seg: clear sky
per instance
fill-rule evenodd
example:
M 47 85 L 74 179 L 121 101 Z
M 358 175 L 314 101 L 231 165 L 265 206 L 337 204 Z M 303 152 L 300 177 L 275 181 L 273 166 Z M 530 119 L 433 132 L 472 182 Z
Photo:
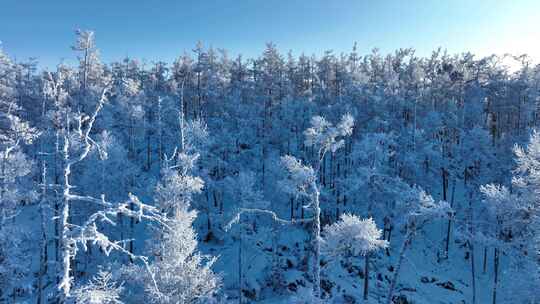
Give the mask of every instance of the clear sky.
M 228 49 L 232 55 L 241 53 L 248 57 L 257 56 L 264 48 L 265 42 L 272 41 L 285 52 L 292 48 L 294 53 L 320 54 L 329 48 L 336 52 L 349 51 L 355 41 L 363 55 L 376 46 L 386 53 L 398 48 L 414 47 L 421 56 L 440 46 L 454 52 L 470 51 L 482 55 L 494 53 L 528 53 L 537 61 L 540 57 L 540 0 L 404 0 L 400 1 L 380 0 L 283 0 L 210 0 L 188 1 L 148 0 L 49 0 L 0 0 L 0 38 L 4 50 L 19 60 L 34 56 L 45 66 L 53 66 L 62 58 L 72 60 L 76 57 L 70 49 L 74 39 L 74 29 L 78 28 L 96 30 L 96 39 L 104 61 L 118 60 L 126 56 L 156 60 L 171 61 L 185 50 L 190 51 L 199 39 L 205 45 Z

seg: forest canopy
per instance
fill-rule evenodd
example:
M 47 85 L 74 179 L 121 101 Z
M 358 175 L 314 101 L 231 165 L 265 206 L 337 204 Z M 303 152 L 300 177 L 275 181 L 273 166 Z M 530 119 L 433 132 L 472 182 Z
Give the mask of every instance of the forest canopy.
M 78 64 L 71 66 L 61 62 L 53 69 L 38 69 L 37 60 L 17 61 L 0 49 L 0 302 L 5 303 L 354 303 L 539 303 L 540 275 L 540 133 L 540 66 L 525 55 L 480 57 L 470 53 L 450 54 L 439 48 L 427 56 L 418 56 L 414 49 L 400 49 L 388 54 L 357 49 L 356 43 L 348 53 L 325 52 L 322 56 L 283 54 L 270 42 L 258 58 L 230 57 L 226 51 L 198 44 L 169 64 L 160 60 L 146 62 L 127 57 L 120 62 L 102 63 L 93 31 L 77 30 L 71 47 Z

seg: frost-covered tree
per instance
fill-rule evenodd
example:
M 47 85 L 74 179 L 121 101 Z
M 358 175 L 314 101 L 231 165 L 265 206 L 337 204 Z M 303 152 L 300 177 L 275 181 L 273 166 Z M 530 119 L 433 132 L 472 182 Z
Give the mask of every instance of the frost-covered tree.
M 364 290 L 363 297 L 366 301 L 368 297 L 369 267 L 369 255 L 376 251 L 388 247 L 388 242 L 382 239 L 382 232 L 376 225 L 372 218 L 362 219 L 357 216 L 350 214 L 343 214 L 338 222 L 324 228 L 322 247 L 324 253 L 331 257 L 355 256 L 364 256 L 365 261 L 364 272 Z
M 264 199 L 262 191 L 257 188 L 257 179 L 255 174 L 250 171 L 241 171 L 236 178 L 228 178 L 227 185 L 228 190 L 233 198 L 238 202 L 239 207 L 237 211 L 239 214 L 238 222 L 239 226 L 238 233 L 239 247 L 238 258 L 239 303 L 244 303 L 244 279 L 245 263 L 244 250 L 246 234 L 252 234 L 256 228 L 257 218 L 250 221 L 246 220 L 242 213 L 243 210 L 265 210 L 270 207 L 270 203 Z M 275 285 L 280 274 L 277 268 L 277 256 L 275 248 L 277 248 L 277 226 L 275 223 L 272 228 L 272 242 L 273 246 L 272 257 L 272 268 L 271 275 Z
M 198 158 L 198 154 L 193 155 L 181 153 L 176 156 L 180 159 L 178 165 L 164 169 L 162 181 L 158 184 L 156 189 L 157 199 L 157 206 L 166 213 L 174 216 L 176 210 L 189 208 L 192 201 L 193 195 L 200 193 L 204 185 L 204 181 L 199 177 L 191 175 L 190 173 Z
M 33 237 L 32 229 L 27 227 L 21 227 L 21 225 L 15 225 L 11 222 L 8 224 L 4 224 L 0 232 L 0 301 L 3 303 L 16 303 L 21 300 L 21 296 L 32 293 L 32 261 L 28 258 L 34 255 Z
M 14 301 L 17 289 L 27 291 L 24 280 L 29 274 L 29 259 L 24 258 L 30 249 L 31 239 L 27 236 L 30 230 L 16 222 L 16 218 L 23 210 L 23 204 L 33 202 L 37 200 L 37 193 L 31 189 L 32 184 L 29 179 L 33 164 L 21 150 L 18 146 L 11 146 L 0 152 L 2 189 L 1 187 L 0 192 L 0 301 L 7 301 L 6 297 L 11 296 Z
M 515 146 L 514 151 L 517 164 L 512 180 L 512 184 L 518 197 L 516 204 L 516 211 L 520 217 L 518 220 L 522 223 L 515 223 L 513 229 L 517 228 L 520 233 L 518 236 L 526 243 L 531 252 L 536 252 L 538 257 L 540 246 L 540 202 L 537 197 L 540 190 L 540 133 L 533 131 L 526 148 Z
M 384 223 L 383 238 L 397 242 L 409 237 L 408 231 L 419 231 L 422 216 L 409 214 L 423 198 L 409 185 L 419 185 L 435 197 L 448 200 L 456 215 L 448 219 L 442 233 L 425 229 L 425 233 L 441 235 L 444 256 L 453 266 L 464 265 L 455 260 L 463 250 L 468 265 L 474 270 L 475 244 L 484 244 L 484 275 L 494 264 L 487 262 L 497 247 L 499 303 L 508 297 L 527 298 L 538 277 L 539 223 L 537 210 L 536 143 L 518 153 L 518 168 L 511 183 L 512 145 L 522 142 L 529 129 L 540 126 L 538 111 L 540 68 L 526 57 L 492 56 L 481 58 L 469 53 L 454 55 L 438 50 L 423 58 L 408 48 L 384 55 L 378 49 L 361 56 L 355 46 L 350 54 L 324 53 L 322 57 L 288 54 L 284 56 L 270 43 L 259 58 L 229 60 L 225 51 L 197 46 L 193 52 L 184 53 L 172 66 L 160 61 L 149 63 L 130 58 L 111 64 L 100 63 L 93 32 L 78 31 L 73 49 L 79 58 L 71 68 L 66 62 L 36 78 L 36 61 L 16 62 L 0 51 L 0 143 L 1 233 L 2 301 L 48 301 L 45 295 L 57 296 L 55 279 L 69 278 L 67 285 L 76 287 L 92 275 L 113 247 L 134 258 L 135 246 L 151 240 L 159 244 L 183 238 L 168 230 L 187 231 L 190 225 L 206 243 L 201 249 L 235 256 L 238 243 L 262 245 L 257 257 L 273 259 L 263 277 L 251 275 L 247 286 L 248 260 L 239 253 L 246 274 L 233 263 L 218 263 L 227 272 L 240 272 L 245 298 L 273 297 L 278 293 L 295 293 L 300 303 L 322 298 L 317 269 L 318 226 L 338 220 L 341 213 L 350 212 Z M 145 218 L 167 216 L 171 223 L 162 222 L 153 238 L 147 232 L 156 226 L 136 222 L 140 204 Z M 178 210 L 199 212 L 200 217 L 186 225 L 172 224 Z M 238 213 L 240 236 L 225 233 L 223 222 L 232 213 Z M 418 255 L 431 253 L 427 242 L 413 234 Z M 354 113 L 355 129 L 350 118 L 334 125 L 338 113 Z M 153 198 L 154 209 L 127 195 L 131 192 L 142 198 Z M 124 280 L 126 286 L 136 277 L 145 277 L 148 289 L 153 286 L 152 275 L 136 275 Z M 423 264 L 420 270 L 435 271 L 438 278 L 446 275 L 445 266 L 434 269 Z M 465 243 L 451 240 L 456 226 L 463 231 Z M 225 293 L 236 287 L 236 281 L 226 274 Z M 504 67 L 507 58 L 517 64 L 518 72 Z M 389 251 L 380 263 L 400 258 Z M 309 232 L 286 234 L 295 225 Z M 148 262 L 159 262 L 159 245 Z M 275 184 L 282 167 L 286 167 L 285 179 Z M 125 298 L 135 296 L 136 289 L 125 288 Z M 267 290 L 251 294 L 250 289 L 256 285 Z M 274 164 L 283 154 L 297 157 L 283 157 L 283 166 Z M 264 227 L 263 215 L 272 217 L 268 227 Z M 93 241 L 104 250 L 90 250 Z M 196 164 L 188 172 L 184 162 Z M 272 249 L 262 246 L 272 238 Z M 96 117 L 93 121 L 94 110 L 103 104 Z M 39 186 L 40 202 L 34 199 Z M 493 182 L 501 185 L 478 187 Z M 199 267 L 207 265 L 204 257 Z
M 72 273 L 73 261 L 81 248 L 86 251 L 89 244 L 98 246 L 105 255 L 109 255 L 113 251 L 119 251 L 126 254 L 133 260 L 139 260 L 148 267 L 147 257 L 135 255 L 124 248 L 124 240 L 116 241 L 109 238 L 105 233 L 101 231 L 98 222 L 102 222 L 115 225 L 115 218 L 119 216 L 133 217 L 140 220 L 147 219 L 152 221 L 163 222 L 163 216 L 156 208 L 143 203 L 136 197 L 130 194 L 126 202 L 116 204 L 106 201 L 104 193 L 100 198 L 73 193 L 72 172 L 76 165 L 86 160 L 92 149 L 102 149 L 92 137 L 92 133 L 97 117 L 102 110 L 110 95 L 110 81 L 102 80 L 100 91 L 97 97 L 95 109 L 89 114 L 79 112 L 67 117 L 62 126 L 61 134 L 62 138 L 62 150 L 63 162 L 61 191 L 62 189 L 62 200 L 60 204 L 58 220 L 60 227 L 60 262 L 57 269 L 58 293 L 58 299 L 59 303 L 65 303 L 71 294 L 74 278 Z M 76 202 L 84 202 L 95 205 L 98 210 L 92 213 L 78 224 L 72 221 L 72 205 Z M 97 91 L 97 87 L 93 87 L 93 91 Z
M 344 180 L 345 186 L 344 193 L 350 197 L 352 201 L 352 206 L 355 207 L 357 212 L 365 212 L 367 216 L 376 216 L 384 219 L 384 229 L 387 234 L 387 240 L 390 241 L 391 234 L 393 229 L 395 213 L 393 202 L 400 198 L 402 190 L 409 187 L 403 179 L 396 175 L 396 170 L 394 166 L 394 161 L 397 153 L 396 144 L 396 138 L 395 134 L 381 133 L 377 133 L 369 133 L 362 137 L 362 139 L 353 144 L 351 154 L 351 160 L 357 168 L 351 171 Z
M 156 246 L 156 261 L 150 266 L 150 270 L 153 275 L 158 288 L 154 288 L 151 278 L 147 280 L 147 288 L 149 300 L 154 303 L 205 303 L 214 297 L 219 290 L 221 283 L 219 278 L 211 268 L 216 259 L 200 254 L 197 250 L 197 235 L 193 228 L 193 222 L 196 217 L 196 211 L 190 211 L 182 208 L 176 210 L 174 216 L 168 220 L 167 226 L 161 234 L 161 238 Z
M 453 215 L 453 211 L 447 202 L 443 201 L 435 202 L 434 199 L 418 186 L 414 186 L 403 193 L 401 200 L 397 202 L 397 212 L 402 215 L 399 220 L 399 224 L 404 226 L 405 230 L 405 235 L 399 252 L 397 264 L 394 268 L 394 275 L 390 283 L 387 299 L 387 303 L 391 304 L 393 300 L 393 296 L 406 251 L 410 246 L 415 235 L 425 224 L 434 219 L 439 218 L 446 218 Z
M 495 304 L 497 301 L 497 292 L 500 279 L 499 276 L 501 247 L 512 238 L 512 232 L 518 232 L 516 228 L 512 226 L 519 221 L 520 217 L 515 211 L 517 199 L 513 194 L 511 194 L 508 188 L 503 186 L 492 184 L 480 186 L 480 190 L 486 199 L 484 201 L 487 205 L 485 209 L 486 213 L 482 214 L 483 220 L 485 221 L 481 228 L 476 231 L 477 234 L 481 235 L 484 243 L 494 245 L 494 271 L 492 295 L 492 303 Z
M 96 85 L 101 81 L 102 81 L 103 67 L 99 59 L 99 51 L 96 46 L 95 39 L 95 35 L 93 31 L 79 29 L 75 31 L 76 37 L 76 41 L 72 48 L 72 50 L 80 53 L 79 60 L 79 74 L 80 88 L 84 99 L 87 93 L 87 90 Z
M 149 296 L 149 300 L 155 303 L 177 303 L 181 304 L 196 303 L 205 303 L 213 298 L 219 290 L 221 281 L 211 268 L 217 258 L 203 255 L 197 251 L 197 235 L 193 227 L 193 223 L 197 215 L 197 211 L 192 208 L 193 196 L 200 193 L 204 185 L 203 179 L 192 175 L 199 155 L 196 151 L 196 136 L 191 133 L 187 150 L 183 137 L 181 149 L 172 159 L 167 158 L 162 180 L 156 188 L 156 202 L 158 207 L 168 215 L 167 223 L 157 233 L 157 243 L 152 249 L 155 256 L 155 260 L 150 267 L 151 277 L 146 280 L 146 288 Z M 158 288 L 153 288 L 155 283 Z
M 283 189 L 287 192 L 297 195 L 301 195 L 309 197 L 309 207 L 313 212 L 313 217 L 311 241 L 311 249 L 312 253 L 310 271 L 313 278 L 313 294 L 315 301 L 319 301 L 321 296 L 320 289 L 320 232 L 321 230 L 320 217 L 321 210 L 320 205 L 320 188 L 317 177 L 321 167 L 321 163 L 323 159 L 328 152 L 335 152 L 345 144 L 344 138 L 351 135 L 354 124 L 354 119 L 350 114 L 346 114 L 342 118 L 340 122 L 335 126 L 324 118 L 320 116 L 313 117 L 311 123 L 312 126 L 304 132 L 306 146 L 312 146 L 316 151 L 314 167 L 303 165 L 301 161 L 292 156 L 286 156 L 282 157 L 282 163 L 288 173 L 287 179 L 281 182 Z
M 239 208 L 254 208 L 265 209 L 269 207 L 269 202 L 264 200 L 264 196 L 261 190 L 257 189 L 257 179 L 255 173 L 251 171 L 242 171 L 234 178 L 230 178 L 227 184 L 229 188 L 232 195 L 234 195 L 235 199 L 239 201 Z
M 14 85 L 11 81 L 13 69 L 13 64 L 0 48 L 0 74 L 4 75 L 3 80 L 0 85 L 0 192 L 0 206 L 2 210 L 0 214 L 0 229 L 5 225 L 5 221 L 16 214 L 16 207 L 20 201 L 25 200 L 25 190 L 22 186 L 20 178 L 29 174 L 32 166 L 32 163 L 21 149 L 21 145 L 27 145 L 32 144 L 39 134 L 38 130 L 30 126 L 29 122 L 25 121 L 21 118 L 21 110 L 20 106 L 17 102 Z
M 124 253 L 134 260 L 140 260 L 147 266 L 147 257 L 134 255 L 123 247 L 125 241 L 115 241 L 99 230 L 97 223 L 104 222 L 112 225 L 116 224 L 114 220 L 119 215 L 136 218 L 140 220 L 146 219 L 162 223 L 163 218 L 160 212 L 154 207 L 142 203 L 134 196 L 130 194 L 127 202 L 116 204 L 106 201 L 103 193 L 100 198 L 73 193 L 71 189 L 75 187 L 71 183 L 72 168 L 76 165 L 85 160 L 92 149 L 99 148 L 90 135 L 92 129 L 97 117 L 105 103 L 108 91 L 105 87 L 95 110 L 90 116 L 84 115 L 77 116 L 76 129 L 71 134 L 67 128 L 63 132 L 63 181 L 62 185 L 63 199 L 61 203 L 59 221 L 61 229 L 60 241 L 61 257 L 61 262 L 58 268 L 58 280 L 59 302 L 64 303 L 70 297 L 73 284 L 72 269 L 72 262 L 79 251 L 79 246 L 86 251 L 89 243 L 96 245 L 107 255 L 116 250 Z M 94 204 L 100 209 L 78 224 L 71 222 L 71 206 L 76 201 Z M 133 209 L 127 206 L 135 206 Z
M 530 255 L 536 260 L 540 255 L 538 250 L 540 207 L 538 196 L 540 189 L 540 135 L 537 131 L 533 131 L 526 147 L 522 147 L 517 144 L 514 148 L 515 160 L 517 165 L 512 178 L 512 191 L 504 186 L 493 184 L 481 185 L 480 190 L 484 197 L 485 211 L 480 219 L 482 224 L 477 234 L 494 247 L 494 278 L 492 296 L 492 303 L 496 303 L 500 277 L 500 261 L 501 253 L 512 251 L 517 253 L 511 256 L 522 258 Z M 540 267 L 537 263 L 535 272 L 533 272 L 532 279 L 538 279 L 538 271 Z
M 22 281 L 29 273 L 27 262 L 23 258 L 30 244 L 26 229 L 22 229 L 21 224 L 16 222 L 16 218 L 22 211 L 23 204 L 34 202 L 37 198 L 30 177 L 34 163 L 26 154 L 22 147 L 32 144 L 40 133 L 21 117 L 24 112 L 17 101 L 17 92 L 14 80 L 16 66 L 6 54 L 0 48 L 0 73 L 2 77 L 0 83 L 0 291 L 0 301 L 7 301 L 7 296 L 12 296 L 12 300 L 15 301 L 16 295 L 16 289 L 27 290 Z
M 5 225 L 6 221 L 14 217 L 18 214 L 20 203 L 25 201 L 29 202 L 36 198 L 36 193 L 33 191 L 28 189 L 29 187 L 28 180 L 24 180 L 24 177 L 31 173 L 33 162 L 16 146 L 8 148 L 0 152 L 1 161 L 0 168 L 2 176 L 1 181 L 0 197 L 2 204 L 2 209 L 0 215 L 0 225 Z
M 43 169 L 48 169 L 50 176 L 49 180 L 46 175 L 42 176 L 42 191 L 46 191 L 49 188 L 54 188 L 61 184 L 62 170 L 62 133 L 69 124 L 69 118 L 72 114 L 71 109 L 71 85 L 74 81 L 74 74 L 72 69 L 65 65 L 59 64 L 57 68 L 56 72 L 47 72 L 42 75 L 42 92 L 43 96 L 42 109 L 45 113 L 42 113 L 43 119 L 41 125 L 44 131 L 44 135 L 42 141 L 49 144 L 40 147 L 45 154 L 45 149 L 49 148 L 49 153 L 52 158 L 47 164 L 47 168 L 41 168 L 43 174 Z M 54 228 L 50 239 L 54 241 L 54 262 L 55 267 L 54 271 L 58 271 L 56 265 L 60 264 L 60 250 L 61 230 L 60 223 L 56 220 L 60 214 L 60 208 L 62 200 L 62 193 L 55 188 L 50 204 L 52 207 L 52 220 Z M 51 215 L 48 214 L 41 219 L 51 219 Z M 58 277 L 55 272 L 53 276 Z
M 270 209 L 271 203 L 263 199 L 263 193 L 255 187 L 255 175 L 249 172 L 240 172 L 238 178 L 234 180 L 230 179 L 229 182 L 235 184 L 231 189 L 240 202 L 240 207 L 235 212 L 233 219 L 226 225 L 227 231 L 235 224 L 240 223 L 240 240 L 242 245 L 244 237 L 241 235 L 247 231 L 245 218 L 250 215 L 255 216 L 261 215 L 270 216 L 272 222 L 270 229 L 258 229 L 270 234 L 272 246 L 271 254 L 272 256 L 272 262 L 270 278 L 271 284 L 275 290 L 281 287 L 282 277 L 282 273 L 279 267 L 278 240 L 278 235 L 280 227 L 287 227 L 299 223 L 311 222 L 311 220 L 286 220 L 279 217 L 276 212 Z M 291 180 L 286 179 L 279 182 L 281 188 L 286 192 L 297 193 L 297 189 Z M 293 163 L 298 162 L 294 157 L 289 156 L 285 156 L 281 158 L 283 163 L 287 169 L 287 163 L 291 161 L 290 166 L 294 166 Z M 240 247 L 239 258 L 239 265 L 243 264 L 242 255 L 242 247 Z M 258 219 L 256 216 L 252 223 L 251 230 L 255 230 L 255 226 Z M 300 180 L 299 174 L 293 173 L 288 176 L 294 175 Z M 244 296 L 241 294 L 238 300 L 243 301 Z M 300 163 L 298 163 L 299 166 L 309 170 Z M 240 274 L 243 275 L 242 269 L 239 269 Z
M 95 277 L 91 279 L 88 283 L 74 289 L 72 297 L 69 299 L 75 304 L 122 304 L 121 298 L 121 294 L 124 289 L 122 285 L 115 282 L 111 273 L 104 270 L 99 270 Z

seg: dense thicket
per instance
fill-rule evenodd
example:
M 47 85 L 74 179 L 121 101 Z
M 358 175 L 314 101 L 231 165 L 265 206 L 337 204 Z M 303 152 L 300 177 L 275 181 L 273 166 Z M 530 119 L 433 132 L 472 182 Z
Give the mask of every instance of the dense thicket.
M 326 51 L 322 57 L 279 53 L 275 45 L 269 43 L 261 56 L 253 59 L 230 58 L 225 51 L 198 45 L 171 64 L 163 62 L 142 63 L 132 58 L 108 64 L 101 63 L 92 32 L 78 31 L 73 49 L 79 66 L 60 64 L 52 71 L 37 70 L 35 61 L 16 62 L 0 51 L 0 137 L 1 151 L 0 302 L 13 303 L 27 299 L 39 302 L 77 300 L 92 304 L 89 294 L 105 303 L 138 303 L 144 298 L 157 303 L 189 303 L 229 299 L 244 303 L 281 296 L 303 300 L 302 292 L 324 299 L 359 300 L 364 294 L 357 274 L 376 280 L 369 295 L 374 303 L 414 297 L 399 288 L 401 266 L 407 254 L 423 254 L 437 265 L 431 271 L 443 277 L 448 265 L 460 266 L 466 303 L 479 303 L 479 294 L 490 293 L 483 301 L 538 301 L 530 287 L 540 282 L 538 177 L 540 136 L 530 132 L 540 124 L 540 65 L 534 65 L 528 57 L 477 57 L 469 53 L 451 55 L 439 49 L 427 57 L 418 57 L 412 49 L 401 49 L 385 56 L 375 49 L 362 56 L 355 46 L 349 54 Z M 348 247 L 340 251 L 338 265 L 358 283 L 357 290 L 345 287 L 334 272 L 334 256 L 318 252 L 320 227 L 337 222 L 345 213 L 373 219 L 376 226 L 357 225 L 349 230 L 378 240 L 378 225 L 389 248 L 359 255 Z M 196 251 L 222 257 L 216 260 Z M 479 280 L 490 281 L 489 285 L 474 284 Z M 437 222 L 435 214 L 447 218 Z M 512 62 L 512 71 L 503 63 Z

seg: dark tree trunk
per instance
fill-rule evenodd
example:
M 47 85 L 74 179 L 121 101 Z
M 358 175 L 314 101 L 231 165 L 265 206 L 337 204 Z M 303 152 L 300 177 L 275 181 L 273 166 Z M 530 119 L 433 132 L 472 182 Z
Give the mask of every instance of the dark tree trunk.
M 483 261 L 483 274 L 486 274 L 487 268 L 487 254 L 488 250 L 486 245 L 484 248 Z
M 364 290 L 363 299 L 367 301 L 368 297 L 368 293 L 369 277 L 369 254 L 367 253 L 366 252 L 365 256 L 364 283 Z
M 393 296 L 401 269 L 403 262 L 406 250 L 410 245 L 412 241 L 413 236 L 413 232 L 412 231 L 408 231 L 406 235 L 399 253 L 398 261 L 396 266 L 394 270 L 394 275 L 390 283 L 387 299 L 387 304 L 392 304 L 392 300 Z
M 494 278 L 493 293 L 492 304 L 496 304 L 496 299 L 497 293 L 498 283 L 499 277 L 498 279 L 499 267 L 499 252 L 498 248 L 495 248 L 494 251 Z
M 292 221 L 294 218 L 294 200 L 292 196 L 290 199 L 290 217 Z
M 443 168 L 441 168 L 442 183 L 443 187 L 443 200 L 446 201 L 447 199 L 447 173 L 445 169 Z
M 448 221 L 446 237 L 445 242 L 445 258 L 448 259 L 449 253 L 449 247 L 451 232 L 452 223 L 452 219 L 451 217 Z M 455 189 L 456 183 L 455 178 L 452 185 L 452 189 L 450 206 L 453 208 L 454 206 Z
M 472 243 L 469 243 L 470 248 L 471 252 L 471 256 L 470 258 L 471 262 L 472 290 L 472 304 L 476 304 L 476 282 L 475 275 L 476 277 L 475 268 L 475 262 L 474 251 L 474 247 Z

